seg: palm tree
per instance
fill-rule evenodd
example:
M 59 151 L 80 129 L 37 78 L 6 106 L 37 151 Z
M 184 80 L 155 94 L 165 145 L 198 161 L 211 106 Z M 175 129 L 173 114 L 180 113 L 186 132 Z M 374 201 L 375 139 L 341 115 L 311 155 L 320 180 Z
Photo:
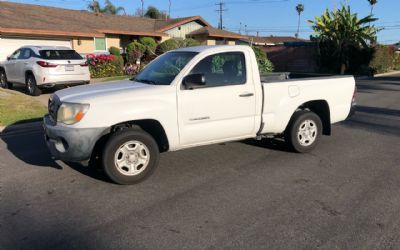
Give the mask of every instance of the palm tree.
M 314 21 L 310 20 L 309 22 L 314 26 L 312 26 L 319 42 L 325 42 L 334 45 L 335 54 L 339 60 L 340 73 L 344 75 L 349 59 L 349 53 L 351 48 L 365 48 L 376 40 L 376 34 L 380 30 L 369 24 L 379 19 L 375 18 L 370 15 L 360 19 L 358 18 L 357 14 L 352 14 L 349 6 L 342 6 L 341 10 L 333 11 L 326 10 L 322 16 L 316 17 Z
M 375 4 L 377 4 L 378 1 L 376 0 L 368 0 L 369 3 L 371 7 L 370 15 L 374 14 L 373 13 L 373 9 Z
M 300 20 L 301 14 L 304 10 L 304 6 L 303 4 L 299 4 L 296 6 L 296 10 L 298 13 L 298 22 L 297 33 L 295 34 L 296 38 L 299 36 Z
M 88 9 L 93 12 L 97 14 L 99 13 L 103 13 L 107 14 L 116 15 L 122 12 L 125 14 L 126 14 L 125 9 L 122 7 L 116 7 L 110 0 L 106 0 L 105 5 L 104 7 L 101 7 L 99 2 L 95 0 L 94 0 L 88 5 Z

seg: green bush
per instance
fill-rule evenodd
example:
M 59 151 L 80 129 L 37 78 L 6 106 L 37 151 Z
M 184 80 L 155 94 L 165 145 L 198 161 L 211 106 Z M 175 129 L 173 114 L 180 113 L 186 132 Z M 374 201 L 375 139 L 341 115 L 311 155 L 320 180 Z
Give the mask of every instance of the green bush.
M 375 73 L 383 73 L 395 69 L 396 64 L 395 60 L 395 51 L 393 47 L 392 46 L 378 45 L 374 47 L 375 52 L 374 53 L 372 60 L 369 65 Z
M 146 51 L 146 46 L 138 42 L 133 42 L 129 44 L 128 44 L 127 48 L 126 59 L 128 63 L 135 64 L 137 60 L 141 60 L 144 55 L 144 54 Z
M 261 49 L 263 48 L 256 46 L 254 46 L 252 47 L 255 54 L 257 60 L 260 73 L 263 74 L 271 72 L 274 70 L 274 67 L 271 61 L 269 60 L 268 59 L 266 53 Z
M 139 40 L 140 43 L 146 47 L 146 52 L 144 53 L 150 54 L 154 54 L 156 50 L 157 44 L 153 37 L 141 37 Z
M 162 54 L 171 50 L 177 49 L 179 48 L 196 46 L 200 45 L 200 42 L 190 38 L 185 39 L 179 38 L 171 38 L 159 44 L 156 51 L 158 55 L 159 54 Z
M 120 53 L 120 49 L 116 47 L 113 47 L 113 46 L 109 48 L 109 53 L 116 56 L 120 56 L 121 55 Z

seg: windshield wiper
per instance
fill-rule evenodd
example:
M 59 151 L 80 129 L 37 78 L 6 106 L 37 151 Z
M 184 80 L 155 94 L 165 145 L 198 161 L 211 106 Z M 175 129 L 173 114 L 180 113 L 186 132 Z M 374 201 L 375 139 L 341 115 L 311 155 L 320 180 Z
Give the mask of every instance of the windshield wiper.
M 157 83 L 155 81 L 146 79 L 135 79 L 133 80 L 139 82 L 153 85 L 157 85 Z

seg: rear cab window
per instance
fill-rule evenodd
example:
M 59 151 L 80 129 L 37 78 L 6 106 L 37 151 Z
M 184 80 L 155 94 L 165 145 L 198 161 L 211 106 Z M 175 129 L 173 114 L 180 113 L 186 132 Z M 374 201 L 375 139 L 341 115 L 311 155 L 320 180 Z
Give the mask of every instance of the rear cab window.
M 81 60 L 83 59 L 81 55 L 76 52 L 75 50 L 40 50 L 39 52 L 40 56 L 42 59 L 53 60 Z

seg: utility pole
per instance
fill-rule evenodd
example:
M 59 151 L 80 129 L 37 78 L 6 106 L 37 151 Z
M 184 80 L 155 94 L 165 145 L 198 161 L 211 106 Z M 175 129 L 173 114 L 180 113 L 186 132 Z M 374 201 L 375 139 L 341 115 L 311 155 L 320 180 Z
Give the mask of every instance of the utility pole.
M 219 12 L 219 17 L 220 15 L 219 19 L 220 19 L 218 27 L 219 29 L 223 29 L 223 12 L 227 10 L 228 9 L 223 9 L 223 8 L 225 4 L 223 1 L 224 0 L 220 0 L 220 2 L 215 4 L 220 8 L 215 11 Z
M 168 13 L 168 20 L 171 16 L 171 0 L 169 0 L 169 4 Z
M 141 16 L 144 17 L 144 0 L 141 0 Z
M 241 34 L 242 24 L 242 22 L 240 22 L 239 30 L 238 33 Z

